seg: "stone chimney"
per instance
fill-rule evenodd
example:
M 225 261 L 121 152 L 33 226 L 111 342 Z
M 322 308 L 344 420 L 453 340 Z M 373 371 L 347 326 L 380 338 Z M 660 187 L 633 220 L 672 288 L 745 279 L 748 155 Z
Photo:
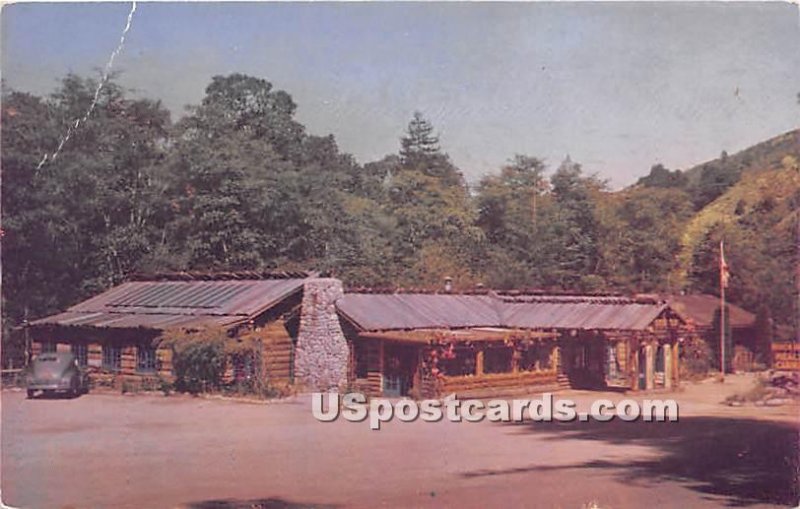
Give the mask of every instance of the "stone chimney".
M 340 324 L 335 305 L 336 301 L 343 296 L 343 289 L 341 280 L 330 278 L 308 279 L 304 284 L 301 315 L 295 355 L 295 375 L 297 383 L 309 390 L 327 391 L 340 388 L 347 384 L 347 377 L 349 357 L 349 348 Z

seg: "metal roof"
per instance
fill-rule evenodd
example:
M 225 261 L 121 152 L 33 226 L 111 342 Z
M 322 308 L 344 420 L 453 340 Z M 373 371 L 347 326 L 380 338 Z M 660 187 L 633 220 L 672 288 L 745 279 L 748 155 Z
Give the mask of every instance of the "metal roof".
M 364 330 L 379 330 L 435 328 L 459 328 L 483 326 L 501 326 L 501 320 L 498 307 L 501 302 L 489 296 L 470 295 L 430 294 L 345 294 L 336 304 L 342 314 Z
M 566 298 L 555 296 L 544 296 L 533 300 L 515 301 L 494 296 L 409 294 L 347 294 L 336 303 L 340 313 L 365 331 L 377 331 L 415 329 L 485 327 L 494 327 L 528 329 L 578 329 L 643 330 L 668 307 L 664 302 L 642 302 L 631 299 L 603 299 L 573 296 Z
M 714 313 L 719 309 L 720 305 L 719 297 L 707 294 L 695 294 L 693 295 L 674 295 L 666 296 L 666 300 L 675 311 L 677 313 L 685 319 L 690 319 L 697 325 L 703 327 L 708 327 L 712 326 Z M 753 326 L 755 322 L 755 315 L 734 304 L 725 303 L 730 315 L 725 317 L 730 321 L 732 327 L 739 327 L 744 328 Z
M 167 329 L 173 327 L 190 327 L 210 325 L 226 326 L 246 321 L 264 312 L 302 288 L 305 279 L 271 279 L 267 280 L 205 281 L 139 281 L 124 283 L 72 307 L 65 312 L 34 321 L 30 325 L 90 326 L 95 327 Z
M 583 329 L 612 330 L 643 330 L 667 308 L 666 304 L 574 302 L 534 302 L 532 303 L 506 303 L 503 308 L 504 316 L 504 325 L 511 327 L 524 328 Z
M 161 314 L 138 314 L 95 312 L 89 313 L 67 311 L 32 322 L 34 326 L 52 325 L 78 327 L 119 328 L 143 328 L 161 330 L 175 327 L 188 328 L 208 326 L 228 326 L 246 321 L 247 317 L 239 316 L 181 315 Z

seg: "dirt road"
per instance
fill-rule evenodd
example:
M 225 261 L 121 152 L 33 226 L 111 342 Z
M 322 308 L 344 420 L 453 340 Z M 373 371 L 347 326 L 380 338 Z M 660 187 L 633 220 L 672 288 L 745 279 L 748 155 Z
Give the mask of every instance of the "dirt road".
M 725 384 L 699 384 L 672 395 L 682 407 L 679 423 L 622 423 L 526 424 L 390 422 L 379 431 L 370 431 L 366 423 L 319 423 L 311 417 L 309 398 L 266 405 L 185 397 L 90 395 L 71 400 L 26 400 L 22 392 L 2 392 L 2 500 L 8 505 L 41 509 L 69 507 L 192 508 L 275 507 L 593 507 L 716 507 L 726 503 L 753 507 L 796 505 L 797 408 L 731 408 L 718 405 L 724 396 L 750 384 L 749 378 L 733 377 Z M 569 392 L 557 396 L 574 399 L 582 406 L 600 393 Z M 615 400 L 619 394 L 601 394 Z

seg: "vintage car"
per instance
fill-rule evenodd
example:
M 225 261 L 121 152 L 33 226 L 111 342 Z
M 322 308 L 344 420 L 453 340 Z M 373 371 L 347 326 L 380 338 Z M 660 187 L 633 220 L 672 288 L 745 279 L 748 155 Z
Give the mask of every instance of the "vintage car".
M 58 392 L 64 392 L 71 396 L 76 396 L 87 391 L 88 383 L 86 373 L 80 368 L 74 354 L 67 352 L 58 352 L 54 353 L 43 353 L 37 356 L 29 366 L 26 379 L 27 383 L 27 396 L 32 399 L 38 390 L 46 395 Z

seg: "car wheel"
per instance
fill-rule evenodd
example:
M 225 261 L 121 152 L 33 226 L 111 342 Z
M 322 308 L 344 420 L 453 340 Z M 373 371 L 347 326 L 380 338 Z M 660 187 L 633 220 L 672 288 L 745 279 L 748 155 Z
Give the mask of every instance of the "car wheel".
M 35 391 L 32 389 L 27 389 L 27 398 L 29 399 L 33 399 L 35 394 Z

